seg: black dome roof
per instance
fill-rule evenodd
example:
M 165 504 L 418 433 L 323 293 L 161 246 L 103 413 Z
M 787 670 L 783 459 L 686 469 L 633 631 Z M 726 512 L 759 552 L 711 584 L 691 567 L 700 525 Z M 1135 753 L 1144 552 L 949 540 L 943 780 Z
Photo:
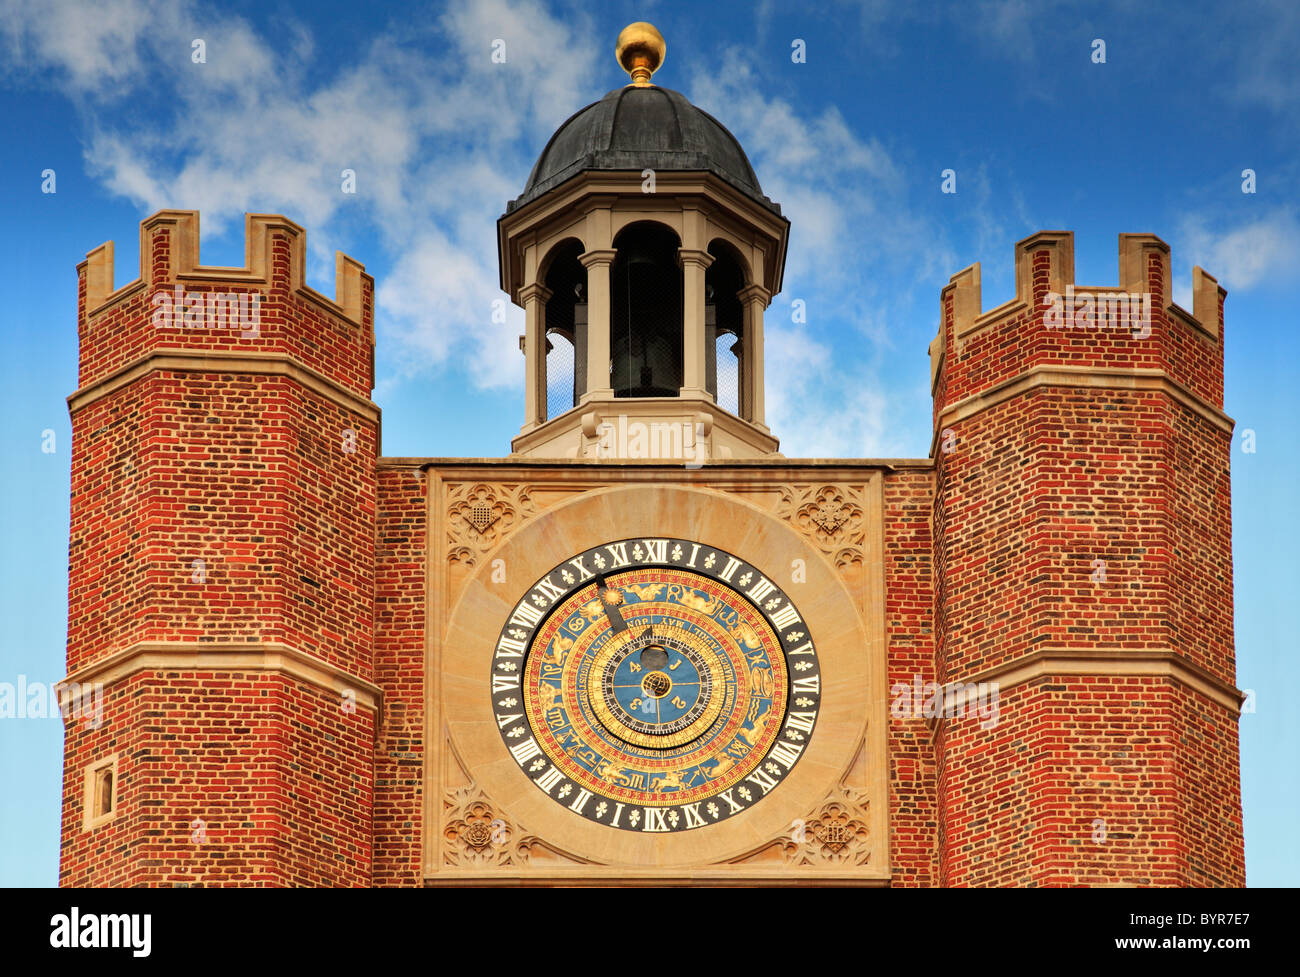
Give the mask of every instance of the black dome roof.
M 772 212 L 780 214 L 780 207 L 762 194 L 759 182 L 738 140 L 720 123 L 677 92 L 656 86 L 627 86 L 607 93 L 602 99 L 578 111 L 559 127 L 548 143 L 534 167 L 522 194 L 508 205 L 508 213 L 538 197 L 583 170 L 606 170 L 707 171 L 715 174 Z

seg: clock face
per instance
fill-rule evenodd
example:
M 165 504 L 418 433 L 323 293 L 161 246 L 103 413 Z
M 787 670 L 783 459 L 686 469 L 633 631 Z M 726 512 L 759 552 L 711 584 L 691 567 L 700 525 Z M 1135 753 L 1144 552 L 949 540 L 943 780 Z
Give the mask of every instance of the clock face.
M 821 674 L 813 639 L 791 599 L 757 568 L 717 547 L 679 538 L 644 538 L 605 543 L 566 560 L 531 587 L 512 611 L 499 636 L 491 666 L 492 707 L 503 741 L 523 773 L 542 791 L 574 814 L 615 829 L 671 833 L 711 825 L 747 810 L 780 785 L 809 744 L 821 705 Z

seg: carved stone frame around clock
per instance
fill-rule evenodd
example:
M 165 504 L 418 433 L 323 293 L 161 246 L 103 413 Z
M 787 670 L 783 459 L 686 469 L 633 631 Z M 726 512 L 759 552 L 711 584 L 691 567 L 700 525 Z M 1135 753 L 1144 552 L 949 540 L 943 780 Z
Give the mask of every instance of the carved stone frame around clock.
M 627 471 L 499 466 L 492 470 L 430 470 L 426 650 L 426 730 L 423 855 L 426 884 L 784 884 L 814 880 L 824 884 L 886 884 L 889 877 L 887 699 L 883 564 L 883 485 L 881 471 L 835 472 L 836 480 L 794 478 L 790 469 L 686 473 L 679 469 L 648 469 L 629 485 Z M 816 733 L 801 763 L 771 796 L 730 821 L 663 838 L 616 831 L 576 818 L 533 787 L 513 763 L 493 725 L 486 688 L 493 643 L 503 617 L 527 587 L 568 554 L 610 539 L 638 535 L 709 539 L 778 573 L 803 559 L 808 580 L 793 591 L 819 648 L 827 690 Z M 497 560 L 504 560 L 505 582 L 492 582 Z

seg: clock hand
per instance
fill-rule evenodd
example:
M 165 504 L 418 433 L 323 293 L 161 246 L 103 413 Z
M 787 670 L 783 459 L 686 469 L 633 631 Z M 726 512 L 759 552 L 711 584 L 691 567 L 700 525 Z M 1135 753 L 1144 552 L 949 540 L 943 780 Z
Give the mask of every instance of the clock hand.
M 615 602 L 621 596 L 618 590 L 607 585 L 604 576 L 597 576 L 596 580 L 598 597 L 612 628 L 615 633 L 620 633 L 628 628 Z

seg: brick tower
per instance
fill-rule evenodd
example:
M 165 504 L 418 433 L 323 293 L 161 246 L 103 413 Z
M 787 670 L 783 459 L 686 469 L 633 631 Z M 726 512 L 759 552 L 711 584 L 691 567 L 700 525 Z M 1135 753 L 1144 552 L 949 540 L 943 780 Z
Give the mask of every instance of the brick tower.
M 948 885 L 1243 885 L 1244 875 L 1233 634 L 1229 460 L 1233 422 L 1223 413 L 1223 289 L 1199 268 L 1193 269 L 1193 314 L 1172 303 L 1169 246 L 1150 234 L 1119 235 L 1120 288 L 1074 286 L 1072 234 L 1040 231 L 1016 247 L 1016 297 L 982 313 L 979 264 L 955 275 L 942 293 L 940 331 L 931 348 L 934 403 L 936 622 L 938 680 L 950 684 L 949 715 L 936 729 L 940 818 L 940 883 Z M 991 728 L 960 712 L 971 685 L 994 682 L 1000 685 L 999 721 Z
M 69 683 L 103 686 L 103 714 L 69 722 L 66 735 L 60 884 L 66 885 L 365 885 L 370 882 L 373 754 L 379 692 L 372 680 L 378 410 L 369 399 L 373 383 L 373 283 L 360 264 L 338 254 L 335 302 L 304 286 L 304 230 L 279 215 L 248 215 L 244 269 L 199 265 L 199 217 L 193 211 L 162 211 L 141 224 L 140 279 L 114 290 L 112 243 L 99 247 L 79 267 L 80 389 L 69 398 L 73 435 L 68 646 Z

